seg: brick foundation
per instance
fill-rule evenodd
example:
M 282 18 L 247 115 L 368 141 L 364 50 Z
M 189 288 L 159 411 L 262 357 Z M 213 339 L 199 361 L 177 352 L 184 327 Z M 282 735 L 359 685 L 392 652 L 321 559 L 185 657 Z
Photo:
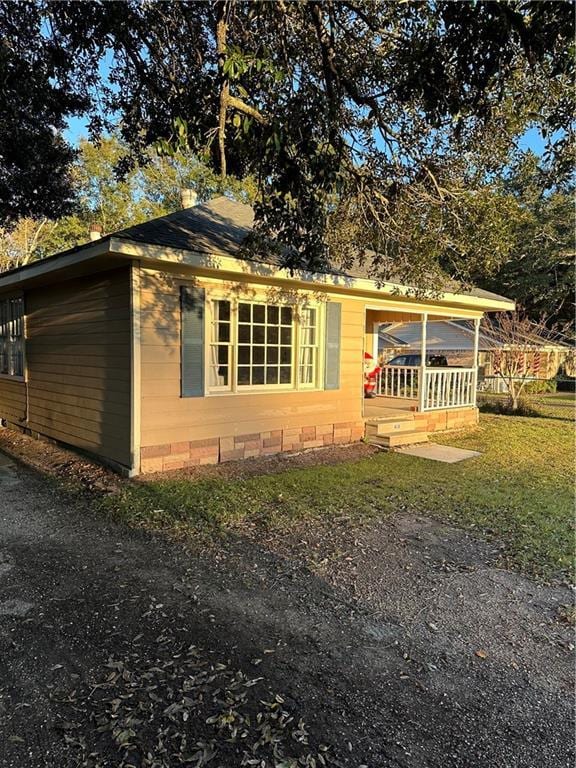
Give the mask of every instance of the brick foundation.
M 364 422 L 340 422 L 327 425 L 298 427 L 262 432 L 257 432 L 204 440 L 188 441 L 145 447 L 141 448 L 141 470 L 143 474 L 173 470 L 205 464 L 210 464 L 269 455 L 284 452 L 292 452 L 338 444 L 346 444 L 360 441 L 364 436 Z
M 430 433 L 449 430 L 457 430 L 478 424 L 479 418 L 479 412 L 477 408 L 467 407 L 417 413 L 414 414 L 415 418 L 416 431 L 426 432 Z

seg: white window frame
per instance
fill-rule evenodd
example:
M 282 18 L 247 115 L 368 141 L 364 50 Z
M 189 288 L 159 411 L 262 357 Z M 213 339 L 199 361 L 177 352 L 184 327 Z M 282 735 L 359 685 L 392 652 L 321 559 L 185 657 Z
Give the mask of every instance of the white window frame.
M 205 392 L 206 396 L 216 396 L 234 394 L 274 393 L 281 392 L 315 391 L 320 390 L 324 363 L 324 352 L 322 343 L 324 328 L 324 316 L 323 305 L 317 302 L 307 302 L 304 307 L 316 310 L 316 335 L 315 354 L 316 358 L 313 383 L 300 383 L 300 360 L 301 332 L 299 306 L 285 303 L 269 301 L 264 296 L 246 298 L 236 297 L 214 292 L 209 295 L 206 300 L 205 327 Z M 264 384 L 238 384 L 238 368 L 239 326 L 238 317 L 239 307 L 242 303 L 254 305 L 276 306 L 280 309 L 287 306 L 293 309 L 292 322 L 291 371 L 292 375 L 292 383 Z M 211 386 L 213 340 L 212 331 L 215 322 L 214 303 L 219 301 L 226 301 L 230 303 L 230 317 L 231 329 L 229 349 L 229 384 L 225 386 Z
M 320 366 L 321 346 L 320 341 L 321 313 L 318 305 L 307 304 L 298 312 L 296 351 L 296 363 L 295 368 L 298 385 L 298 389 L 303 390 L 313 390 L 319 388 Z M 313 344 L 303 344 L 303 325 L 301 321 L 301 316 L 302 310 L 312 310 L 315 314 L 315 325 L 310 327 L 314 329 L 315 338 Z M 300 377 L 301 361 L 301 353 L 303 349 L 308 349 L 312 350 L 313 365 L 313 374 L 311 382 L 302 382 Z
M 26 335 L 24 298 L 22 294 L 11 295 L 0 297 L 0 345 L 5 345 L 8 363 L 8 370 L 4 371 L 0 369 L 0 378 L 8 378 L 12 380 L 24 381 L 26 368 L 25 341 Z M 21 370 L 15 371 L 13 347 L 19 347 L 21 366 Z M 20 315 L 15 317 L 10 317 L 10 303 L 17 300 L 20 310 Z M 7 341 L 3 341 L 6 337 L 1 333 L 3 327 L 2 320 L 3 317 L 9 317 L 6 321 L 6 326 L 9 330 Z
M 206 373 L 205 392 L 209 391 L 214 393 L 221 392 L 228 393 L 232 391 L 232 385 L 234 373 L 234 362 L 235 356 L 234 352 L 235 342 L 235 313 L 233 303 L 229 298 L 210 298 L 207 300 L 208 310 L 206 313 L 207 326 L 205 335 L 207 352 L 205 369 Z M 228 301 L 230 305 L 230 315 L 228 323 L 229 327 L 229 338 L 228 343 L 213 340 L 213 331 L 220 320 L 217 320 L 214 311 L 214 304 L 218 301 Z M 224 385 L 211 385 L 211 378 L 214 366 L 218 367 L 218 361 L 212 361 L 213 348 L 228 347 L 228 384 Z

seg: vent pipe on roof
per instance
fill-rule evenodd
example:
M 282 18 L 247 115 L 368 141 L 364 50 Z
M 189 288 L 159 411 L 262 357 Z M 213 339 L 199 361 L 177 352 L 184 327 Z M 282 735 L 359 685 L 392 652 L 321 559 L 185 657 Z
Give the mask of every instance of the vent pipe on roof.
M 89 236 L 91 241 L 95 241 L 100 239 L 102 237 L 103 229 L 102 225 L 95 223 L 90 224 Z
M 197 203 L 197 194 L 195 190 L 190 188 L 182 188 L 180 191 L 181 201 L 181 205 L 183 209 L 189 208 L 195 206 Z

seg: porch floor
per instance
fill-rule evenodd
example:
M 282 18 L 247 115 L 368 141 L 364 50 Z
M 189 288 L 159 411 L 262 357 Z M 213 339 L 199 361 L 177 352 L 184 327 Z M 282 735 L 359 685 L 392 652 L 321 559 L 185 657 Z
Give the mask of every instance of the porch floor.
M 417 400 L 394 398 L 389 398 L 377 396 L 369 399 L 364 399 L 364 412 L 363 410 L 364 419 L 369 419 L 399 416 L 405 416 L 410 413 L 415 413 L 417 410 Z

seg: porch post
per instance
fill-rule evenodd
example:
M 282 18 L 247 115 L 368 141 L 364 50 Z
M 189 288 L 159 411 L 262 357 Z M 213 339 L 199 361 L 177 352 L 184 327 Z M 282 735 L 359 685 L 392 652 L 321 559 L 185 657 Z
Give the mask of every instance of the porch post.
M 426 402 L 426 354 L 427 332 L 427 321 L 428 315 L 426 312 L 422 314 L 421 329 L 421 343 L 420 347 L 421 355 L 421 361 L 419 375 L 419 404 L 418 409 L 421 413 L 425 410 Z
M 473 362 L 473 406 L 476 407 L 477 397 L 478 373 L 478 367 L 479 363 L 478 359 L 479 343 L 479 334 L 481 318 L 475 318 L 474 323 L 474 339 Z
M 374 360 L 374 364 L 377 365 L 378 363 L 379 334 L 380 323 L 376 321 L 373 325 L 373 345 L 372 353 Z

